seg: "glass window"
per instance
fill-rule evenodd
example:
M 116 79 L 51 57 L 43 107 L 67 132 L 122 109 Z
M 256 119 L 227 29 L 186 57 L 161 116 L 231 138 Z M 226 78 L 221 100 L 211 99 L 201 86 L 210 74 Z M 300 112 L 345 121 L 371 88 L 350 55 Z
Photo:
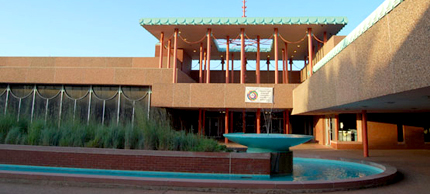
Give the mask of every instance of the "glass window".
M 397 138 L 398 142 L 404 142 L 404 138 L 403 125 L 399 124 L 397 124 Z
M 339 117 L 339 133 L 338 135 L 339 141 L 357 141 L 357 127 L 356 122 L 357 122 L 356 118 L 356 114 L 340 114 Z
M 273 44 L 273 39 L 261 39 L 260 42 L 260 52 L 271 52 L 271 51 Z M 245 51 L 248 52 L 257 52 L 257 39 L 245 39 L 244 44 L 245 42 Z M 230 39 L 229 44 L 229 51 L 232 52 L 241 52 L 241 40 L 240 38 L 238 39 Z M 218 51 L 221 52 L 226 52 L 227 40 L 225 39 L 215 39 L 215 41 L 214 41 Z
M 430 143 L 430 127 L 425 127 L 424 130 L 424 140 L 426 143 Z

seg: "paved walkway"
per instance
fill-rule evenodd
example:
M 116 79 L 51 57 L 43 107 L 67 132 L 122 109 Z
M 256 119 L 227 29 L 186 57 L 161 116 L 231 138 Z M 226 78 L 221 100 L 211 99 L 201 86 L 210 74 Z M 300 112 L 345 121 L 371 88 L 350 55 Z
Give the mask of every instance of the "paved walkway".
M 403 179 L 396 183 L 387 186 L 374 188 L 350 191 L 332 192 L 335 193 L 346 193 L 351 194 L 366 193 L 387 193 L 391 194 L 404 193 L 430 193 L 430 150 L 370 150 L 370 158 L 362 158 L 362 150 L 335 150 L 316 144 L 303 144 L 292 149 L 295 156 L 305 155 L 309 155 L 325 157 L 340 157 L 365 160 L 388 164 L 396 167 L 403 175 Z M 73 186 L 66 184 L 59 185 L 47 182 L 27 183 L 6 182 L 3 179 L 0 183 L 0 194 L 6 193 L 8 194 L 21 193 L 44 194 L 59 193 L 63 194 L 88 193 L 99 193 L 108 194 L 121 193 L 128 194 L 139 193 L 150 194 L 154 193 L 177 194 L 184 194 L 186 193 L 201 194 L 205 192 L 176 191 L 166 190 L 151 190 L 139 188 L 127 187 L 112 187 L 108 185 L 99 185 L 96 187 L 87 187 Z

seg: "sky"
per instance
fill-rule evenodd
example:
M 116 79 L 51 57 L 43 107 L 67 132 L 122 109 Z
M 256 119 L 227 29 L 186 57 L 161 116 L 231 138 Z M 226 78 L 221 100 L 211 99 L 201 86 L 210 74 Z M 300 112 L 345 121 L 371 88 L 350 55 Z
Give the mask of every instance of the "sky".
M 181 17 L 242 17 L 242 0 L 218 0 L 214 1 L 204 0 L 159 0 L 155 1 L 143 0 L 0 0 L 0 56 L 62 56 L 127 57 L 149 57 L 154 56 L 154 50 L 157 39 L 147 32 L 139 24 L 140 18 Z M 348 18 L 349 22 L 338 35 L 347 35 L 385 0 L 264 0 L 248 0 L 246 17 L 289 17 L 312 16 L 343 16 Z

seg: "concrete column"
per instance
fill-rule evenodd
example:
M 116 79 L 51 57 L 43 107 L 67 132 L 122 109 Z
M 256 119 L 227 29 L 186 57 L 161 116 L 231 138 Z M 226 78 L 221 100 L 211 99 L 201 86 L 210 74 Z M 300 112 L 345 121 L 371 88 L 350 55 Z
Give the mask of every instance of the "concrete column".
M 285 111 L 281 112 L 283 113 L 283 122 L 282 127 L 283 133 L 287 134 L 286 123 L 286 115 Z
M 334 131 L 335 135 L 334 138 L 335 136 L 334 140 L 337 142 L 339 139 L 338 135 L 339 133 L 339 115 L 335 115 L 334 122 Z
M 229 58 L 230 54 L 229 49 L 229 36 L 227 36 L 226 39 L 226 79 L 225 77 L 226 83 L 229 83 Z
M 308 79 L 308 68 L 306 67 L 307 65 L 307 56 L 304 56 L 304 62 L 305 72 L 306 70 L 305 75 L 305 79 Z
M 246 131 L 246 113 L 244 109 L 243 111 L 242 114 L 243 112 L 242 116 L 243 126 L 242 124 L 243 133 L 247 132 Z
M 211 52 L 211 29 L 209 28 L 207 32 L 207 72 L 206 83 L 210 83 L 210 68 Z
M 202 135 L 205 135 L 205 122 L 206 118 L 205 120 L 205 114 L 206 110 L 202 110 L 202 124 L 203 122 L 202 129 Z
M 256 132 L 257 130 L 257 134 L 260 134 L 261 132 L 261 109 L 257 109 L 256 118 L 256 122 L 257 128 Z
M 162 68 L 163 59 L 164 43 L 164 32 L 161 32 L 160 37 L 160 43 L 159 47 L 160 45 L 159 52 L 159 68 Z
M 177 83 L 177 45 L 178 33 L 179 31 L 176 27 L 174 34 L 174 45 L 173 60 L 174 60 L 173 65 L 173 83 Z
M 368 144 L 368 139 L 367 122 L 367 112 L 366 110 L 362 110 L 362 133 L 363 153 L 364 157 L 369 157 Z
M 324 31 L 323 39 L 324 45 L 326 44 L 327 40 L 327 33 L 328 32 Z
M 225 110 L 225 134 L 228 134 L 229 132 L 229 110 L 227 107 Z M 225 138 L 225 144 L 228 144 L 228 140 L 229 139 Z
M 167 68 L 170 68 L 170 63 L 171 59 L 170 55 L 171 57 L 171 39 L 168 40 L 167 51 Z
M 202 69 L 203 57 L 203 43 L 200 43 L 200 51 L 199 66 L 199 83 L 202 83 L 203 81 L 203 73 L 202 71 L 203 67 Z
M 234 53 L 232 53 L 231 58 L 231 66 L 232 64 L 231 71 L 231 83 L 234 83 Z
M 201 134 L 202 128 L 202 111 L 203 110 L 199 109 L 199 113 L 198 128 L 198 134 L 201 135 L 202 133 Z
M 205 83 L 207 78 L 207 55 L 206 50 L 203 55 L 205 56 L 203 56 L 204 62 L 204 67 L 203 78 L 203 82 L 201 83 Z
M 291 75 L 289 75 L 288 76 L 288 83 L 292 83 L 292 77 L 291 79 L 292 75 L 292 70 L 293 60 L 291 57 L 289 60 L 290 68 L 288 72 L 288 74 L 290 74 L 291 71 Z
M 240 83 L 243 84 L 245 83 L 245 43 L 244 30 L 245 29 L 241 28 L 241 59 L 240 57 L 241 61 L 241 68 Z
M 256 61 L 256 83 L 259 84 L 260 84 L 260 36 L 257 36 L 257 46 Z
M 310 75 L 313 75 L 313 54 L 312 37 L 312 28 L 308 28 L 308 47 L 309 63 L 310 71 Z
M 285 69 L 284 73 L 286 78 L 285 77 L 285 82 L 283 83 L 289 83 L 289 78 L 288 63 L 288 43 L 285 43 Z
M 289 110 L 285 110 L 284 113 L 285 117 L 285 121 L 284 119 L 285 123 L 284 122 L 285 129 L 285 133 L 287 134 L 291 134 L 290 123 L 290 112 Z
M 233 112 L 230 112 L 230 129 L 229 127 L 230 132 L 233 132 Z
M 285 51 L 283 48 L 281 52 L 282 54 L 281 53 L 282 63 L 282 67 L 283 65 L 282 72 L 282 83 L 284 84 L 286 83 L 285 78 L 286 78 L 285 75 L 285 69 L 286 65 L 285 62 Z
M 279 77 L 278 72 L 278 59 L 279 61 L 278 52 L 278 30 L 279 29 L 275 28 L 274 33 L 274 49 L 275 65 L 275 84 L 278 84 L 279 80 L 278 75 Z

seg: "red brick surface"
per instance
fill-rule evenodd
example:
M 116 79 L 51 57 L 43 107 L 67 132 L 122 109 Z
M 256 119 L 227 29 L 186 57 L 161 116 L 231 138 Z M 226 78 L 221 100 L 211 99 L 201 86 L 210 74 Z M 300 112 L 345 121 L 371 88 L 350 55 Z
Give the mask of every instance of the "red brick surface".
M 66 167 L 83 168 L 109 169 L 126 170 L 155 171 L 182 172 L 215 173 L 250 174 L 270 174 L 270 154 L 225 153 L 180 152 L 166 151 L 126 150 L 101 149 L 87 148 L 64 148 L 54 147 L 32 146 L 0 145 L 0 163 L 7 164 Z

